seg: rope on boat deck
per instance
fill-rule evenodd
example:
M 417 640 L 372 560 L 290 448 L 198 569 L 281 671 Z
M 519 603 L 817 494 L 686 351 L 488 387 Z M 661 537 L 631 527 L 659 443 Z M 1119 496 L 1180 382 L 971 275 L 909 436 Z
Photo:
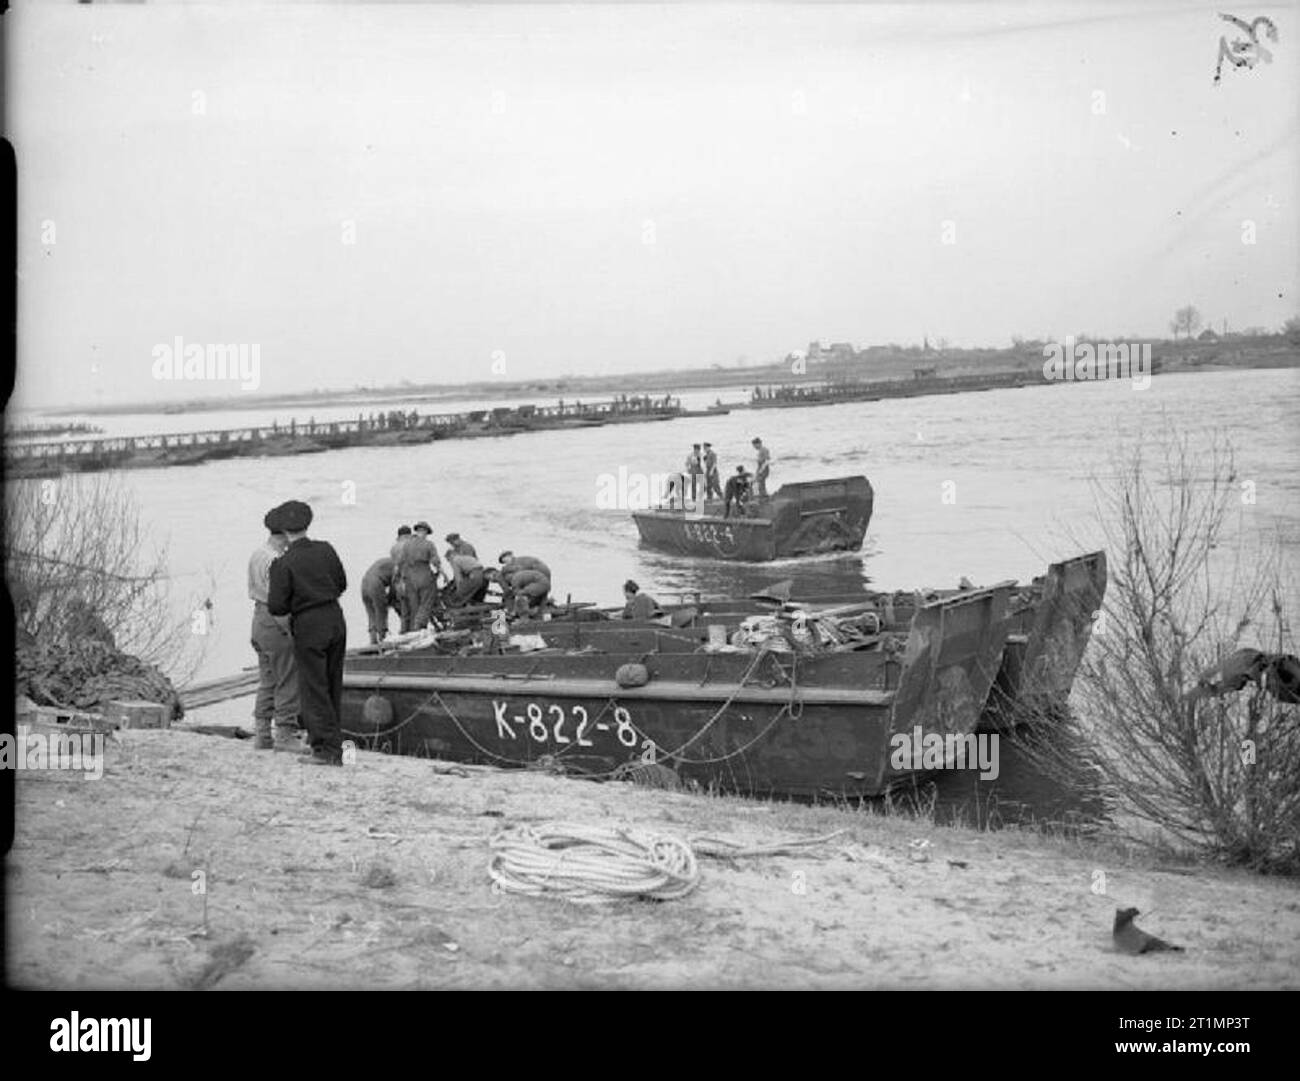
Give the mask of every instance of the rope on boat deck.
M 556 896 L 577 904 L 601 904 L 629 898 L 676 900 L 692 892 L 699 884 L 699 870 L 692 848 L 680 838 L 624 826 L 593 826 L 559 821 L 534 825 L 520 825 L 499 829 L 489 841 L 493 852 L 488 868 L 494 891 Z

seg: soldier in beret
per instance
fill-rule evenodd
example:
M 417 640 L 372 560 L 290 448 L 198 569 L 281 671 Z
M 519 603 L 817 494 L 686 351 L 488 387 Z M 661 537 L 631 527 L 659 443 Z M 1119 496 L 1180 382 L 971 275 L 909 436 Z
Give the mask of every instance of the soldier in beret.
M 312 747 L 312 755 L 301 760 L 306 764 L 333 766 L 342 765 L 341 697 L 347 626 L 338 599 L 347 588 L 346 573 L 334 548 L 327 542 L 308 539 L 306 531 L 312 519 L 311 507 L 299 501 L 288 501 L 272 512 L 289 541 L 286 550 L 271 566 L 267 608 L 273 616 L 290 616 L 298 678 L 301 715 Z

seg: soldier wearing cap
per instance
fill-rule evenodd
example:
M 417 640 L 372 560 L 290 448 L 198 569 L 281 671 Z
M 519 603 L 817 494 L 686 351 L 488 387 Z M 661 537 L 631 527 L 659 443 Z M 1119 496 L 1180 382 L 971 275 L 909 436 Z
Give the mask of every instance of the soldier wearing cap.
M 397 573 L 401 577 L 406 595 L 406 603 L 412 611 L 409 630 L 424 630 L 431 622 L 437 602 L 437 579 L 442 572 L 441 561 L 435 546 L 429 539 L 432 530 L 428 523 L 421 521 L 414 526 L 415 535 L 406 541 L 401 550 Z
M 717 456 L 709 442 L 704 442 L 703 447 L 702 463 L 705 471 L 706 487 L 705 499 L 724 497 L 721 486 Z
M 535 570 L 550 578 L 551 570 L 545 562 L 536 557 L 516 555 L 512 550 L 506 550 L 499 555 L 500 573 L 503 578 L 508 578 L 518 571 L 523 570 Z
M 313 753 L 302 761 L 319 765 L 342 765 L 341 703 L 343 670 L 346 647 L 346 623 L 338 599 L 347 588 L 346 573 L 334 548 L 326 542 L 308 539 L 306 531 L 312 519 L 311 507 L 299 501 L 290 501 L 273 510 L 274 520 L 290 541 L 284 553 L 271 564 L 267 606 L 272 616 L 289 616 L 297 665 L 301 716 L 308 733 Z
M 454 532 L 446 535 L 445 540 L 449 546 L 445 554 L 448 561 L 455 555 L 464 555 L 477 559 L 477 553 L 474 546 L 462 538 L 460 534 Z
M 447 603 L 453 607 L 461 607 L 468 604 L 477 604 L 482 602 L 486 594 L 489 583 L 482 563 L 473 555 L 458 552 L 453 549 L 448 552 L 448 563 L 454 576 L 452 585 L 448 588 Z
M 694 444 L 684 463 L 684 475 L 689 476 L 690 482 L 691 498 L 693 502 L 698 499 L 698 492 L 699 478 L 705 471 L 701 458 L 701 444 Z M 685 496 L 684 485 L 683 486 L 683 500 Z
M 270 613 L 267 602 L 271 567 L 287 547 L 288 541 L 274 510 L 264 516 L 267 539 L 251 554 L 248 565 L 248 594 L 253 603 L 251 642 L 258 659 L 259 682 L 254 707 L 255 749 L 295 750 L 299 748 L 299 695 L 293 642 L 286 617 L 277 618 Z

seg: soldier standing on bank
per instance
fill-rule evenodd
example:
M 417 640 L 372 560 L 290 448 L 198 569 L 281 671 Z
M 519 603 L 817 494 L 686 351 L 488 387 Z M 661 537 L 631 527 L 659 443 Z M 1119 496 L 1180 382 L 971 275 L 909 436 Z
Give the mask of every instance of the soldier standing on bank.
M 271 513 L 289 541 L 287 549 L 271 566 L 267 608 L 273 616 L 290 616 L 295 658 L 297 663 L 301 718 L 307 730 L 313 754 L 300 759 L 305 764 L 333 766 L 342 765 L 341 695 L 346 641 L 346 624 L 338 599 L 347 589 L 346 573 L 334 548 L 327 542 L 307 539 L 306 531 L 312 519 L 311 507 L 299 501 L 287 501 Z
M 259 681 L 254 708 L 255 734 L 254 749 L 299 750 L 299 697 L 296 665 L 288 618 L 272 616 L 268 608 L 270 570 L 289 542 L 272 510 L 263 518 L 268 534 L 267 540 L 252 553 L 248 566 L 248 594 L 254 605 L 251 633 L 251 643 L 258 657 Z

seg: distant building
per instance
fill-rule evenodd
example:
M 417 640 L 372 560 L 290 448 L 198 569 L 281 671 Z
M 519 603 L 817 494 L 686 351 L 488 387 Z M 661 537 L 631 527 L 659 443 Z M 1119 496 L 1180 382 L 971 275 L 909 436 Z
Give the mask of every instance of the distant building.
M 840 342 L 834 343 L 828 347 L 823 346 L 821 342 L 817 340 L 809 343 L 806 355 L 808 362 L 852 362 L 856 356 L 856 351 L 853 345 L 847 342 Z

